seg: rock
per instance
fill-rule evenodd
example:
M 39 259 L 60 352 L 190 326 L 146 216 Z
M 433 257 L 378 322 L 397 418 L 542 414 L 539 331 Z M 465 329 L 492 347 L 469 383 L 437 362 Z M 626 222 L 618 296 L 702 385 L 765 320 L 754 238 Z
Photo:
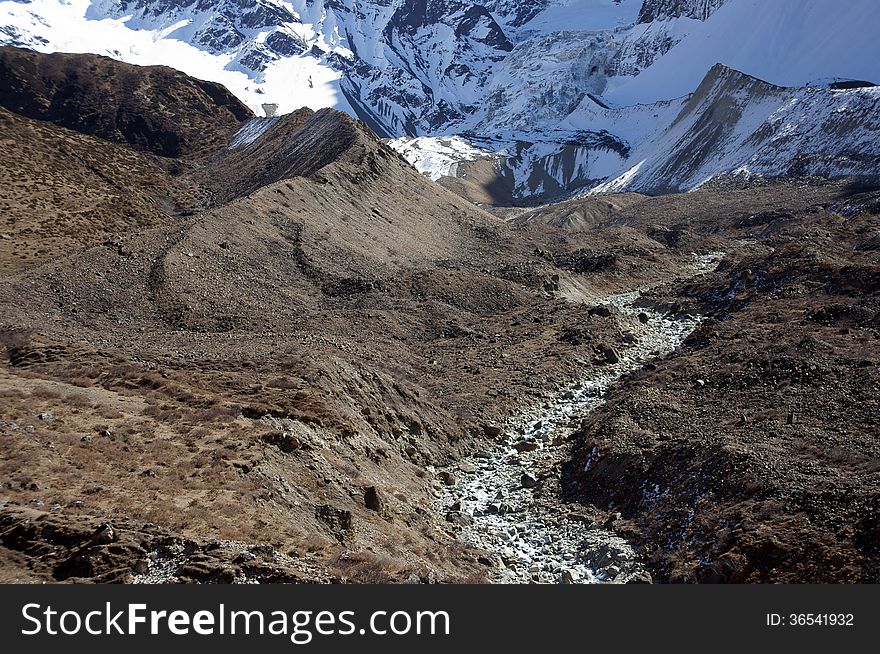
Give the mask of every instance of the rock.
M 621 512 L 613 512 L 608 518 L 604 524 L 604 528 L 609 529 L 614 524 L 622 518 Z
M 589 314 L 592 315 L 602 317 L 608 317 L 611 315 L 611 311 L 609 307 L 605 305 L 599 305 L 589 309 Z
M 602 360 L 607 363 L 612 365 L 618 363 L 620 359 L 619 355 L 613 347 L 605 345 L 601 345 L 599 349 Z
M 468 474 L 472 474 L 476 472 L 476 469 L 474 465 L 468 462 L 460 462 L 458 465 L 459 470 L 464 473 Z
M 81 442 L 88 443 L 92 441 L 93 437 L 90 435 L 85 435 L 80 438 Z
M 494 440 L 498 440 L 502 437 L 504 433 L 503 429 L 497 426 L 484 423 L 480 425 L 485 435 L 490 438 Z
M 527 473 L 523 473 L 520 479 L 520 482 L 523 488 L 534 488 L 538 483 L 538 479 L 529 473 L 525 472 Z
M 157 478 L 158 476 L 156 472 L 151 469 L 146 469 L 141 473 L 143 477 L 152 478 Z
M 262 545 L 257 545 L 251 548 L 251 551 L 263 558 L 269 560 L 274 560 L 276 557 L 276 551 L 275 547 L 269 544 L 260 544 Z
M 610 566 L 605 568 L 604 572 L 609 575 L 609 577 L 613 578 L 617 577 L 620 573 L 620 569 L 615 566 Z
M 648 323 L 649 319 L 649 317 L 645 312 L 641 312 L 637 315 L 637 319 L 638 319 L 640 323 L 644 324 Z
M 447 511 L 445 518 L 448 522 L 464 527 L 472 525 L 474 521 L 472 517 L 464 513 L 457 511 Z
M 47 412 L 42 413 L 38 414 L 38 419 L 42 421 L 47 422 L 51 421 L 53 418 L 52 414 Z
M 296 436 L 288 432 L 281 431 L 277 432 L 272 432 L 264 435 L 263 440 L 268 444 L 273 445 L 285 453 L 290 453 L 302 447 L 302 443 Z
M 560 583 L 565 584 L 575 584 L 579 583 L 580 579 L 580 574 L 576 570 L 568 569 L 564 569 L 561 574 Z
M 458 480 L 454 474 L 450 472 L 443 470 L 438 473 L 438 477 L 441 482 L 447 486 L 455 486 Z
M 133 571 L 137 574 L 141 575 L 146 573 L 150 566 L 149 562 L 144 559 L 140 559 L 135 563 L 133 567 Z
M 111 524 L 107 523 L 101 523 L 92 534 L 91 543 L 98 545 L 108 544 L 118 540 L 118 534 Z
M 108 430 L 101 430 L 98 435 L 107 438 L 112 438 L 112 433 Z
M 238 563 L 238 564 L 251 562 L 257 559 L 255 554 L 249 551 L 245 550 L 241 552 L 233 559 L 233 563 Z
M 316 506 L 315 513 L 316 517 L 327 525 L 336 538 L 342 543 L 349 538 L 353 529 L 353 519 L 350 511 L 325 504 Z
M 364 504 L 367 509 L 377 512 L 384 516 L 387 515 L 387 504 L 384 498 L 378 489 L 374 486 L 370 486 L 365 489 L 364 494 Z
M 652 584 L 653 580 L 650 574 L 645 571 L 641 571 L 626 581 L 627 584 Z
M 544 279 L 543 285 L 543 290 L 549 293 L 554 292 L 559 290 L 559 282 L 560 278 L 558 274 L 553 274 Z
M 537 442 L 529 440 L 516 441 L 518 442 L 513 444 L 513 448 L 520 452 L 528 452 L 537 450 L 539 446 Z
M 480 555 L 477 559 L 478 563 L 491 568 L 499 568 L 503 567 L 503 563 L 500 558 L 494 555 Z

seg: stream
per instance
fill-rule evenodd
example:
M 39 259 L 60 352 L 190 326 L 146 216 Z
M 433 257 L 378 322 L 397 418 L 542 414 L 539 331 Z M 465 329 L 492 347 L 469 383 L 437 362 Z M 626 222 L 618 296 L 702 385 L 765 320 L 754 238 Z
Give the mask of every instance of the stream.
M 557 498 L 539 491 L 549 471 L 558 478 L 560 465 L 570 457 L 569 435 L 573 429 L 572 419 L 581 419 L 601 405 L 608 388 L 623 376 L 673 352 L 701 321 L 691 316 L 673 317 L 635 304 L 648 287 L 599 298 L 596 303 L 615 306 L 622 314 L 639 317 L 631 330 L 637 340 L 618 352 L 619 359 L 613 364 L 591 368 L 583 378 L 553 394 L 545 401 L 510 418 L 505 426 L 508 442 L 462 461 L 444 470 L 458 482 L 445 488 L 434 508 L 461 529 L 458 538 L 489 553 L 489 578 L 496 583 L 623 583 L 638 578 L 649 578 L 631 544 L 609 530 L 584 521 Z M 699 276 L 715 269 L 723 254 L 715 252 L 696 256 L 687 277 Z

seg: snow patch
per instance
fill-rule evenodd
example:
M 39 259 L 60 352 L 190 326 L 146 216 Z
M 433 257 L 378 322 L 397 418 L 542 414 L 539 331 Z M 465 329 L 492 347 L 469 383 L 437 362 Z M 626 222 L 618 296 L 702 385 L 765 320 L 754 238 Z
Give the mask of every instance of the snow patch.
M 445 176 L 455 176 L 457 165 L 461 162 L 475 160 L 482 157 L 497 157 L 496 153 L 475 147 L 461 137 L 421 137 L 417 138 L 403 137 L 388 141 L 388 145 L 398 152 L 421 173 L 435 181 Z

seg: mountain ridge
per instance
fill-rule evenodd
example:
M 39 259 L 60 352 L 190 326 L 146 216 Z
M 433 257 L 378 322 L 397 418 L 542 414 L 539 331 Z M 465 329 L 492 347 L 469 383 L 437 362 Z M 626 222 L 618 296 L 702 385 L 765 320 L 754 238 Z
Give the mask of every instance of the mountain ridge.
M 332 1 L 225 0 L 207 4 L 193 0 L 71 0 L 33 0 L 27 5 L 2 2 L 0 40 L 39 49 L 99 50 L 114 57 L 140 63 L 171 63 L 194 75 L 221 81 L 256 112 L 265 101 L 278 103 L 282 113 L 333 106 L 360 118 L 381 136 L 395 138 L 418 168 L 428 167 L 407 139 L 461 137 L 502 165 L 496 187 L 513 188 L 507 202 L 540 202 L 610 182 L 627 168 L 627 154 L 646 140 L 648 127 L 668 120 L 680 98 L 693 92 L 716 61 L 784 86 L 831 85 L 846 79 L 880 79 L 878 44 L 870 35 L 871 0 L 855 0 L 839 11 L 832 0 L 768 3 L 745 0 L 495 0 L 482 4 L 457 0 L 427 0 L 407 4 L 400 0 Z M 845 58 L 814 54 L 844 37 L 853 46 Z M 80 36 L 88 31 L 100 35 L 100 43 Z

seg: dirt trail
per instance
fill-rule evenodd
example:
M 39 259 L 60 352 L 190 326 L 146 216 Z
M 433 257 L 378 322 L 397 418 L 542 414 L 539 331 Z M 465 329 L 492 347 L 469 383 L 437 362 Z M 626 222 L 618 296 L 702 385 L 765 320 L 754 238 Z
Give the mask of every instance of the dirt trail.
M 436 503 L 436 508 L 461 529 L 460 539 L 496 555 L 492 557 L 490 578 L 497 583 L 572 583 L 625 582 L 647 574 L 631 544 L 603 526 L 596 526 L 568 508 L 558 497 L 559 466 L 569 457 L 568 437 L 572 418 L 581 418 L 602 404 L 606 392 L 617 380 L 648 362 L 672 353 L 699 323 L 699 318 L 688 316 L 672 317 L 636 304 L 646 287 L 605 297 L 603 303 L 615 306 L 622 313 L 641 317 L 634 331 L 637 340 L 618 354 L 619 360 L 598 370 L 592 368 L 586 377 L 559 391 L 547 401 L 510 418 L 506 428 L 507 442 L 492 450 L 473 457 L 445 471 L 458 480 Z M 721 261 L 719 252 L 696 256 L 688 277 L 706 274 Z

